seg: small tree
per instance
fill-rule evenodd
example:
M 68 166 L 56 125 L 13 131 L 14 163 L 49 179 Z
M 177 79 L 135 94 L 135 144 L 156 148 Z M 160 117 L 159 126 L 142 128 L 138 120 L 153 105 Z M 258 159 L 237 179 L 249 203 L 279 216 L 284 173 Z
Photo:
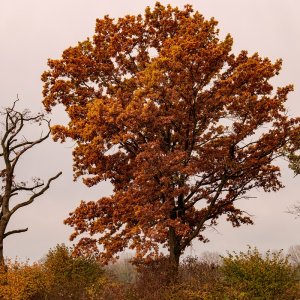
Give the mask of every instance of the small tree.
M 11 230 L 10 232 L 6 230 L 11 217 L 21 208 L 29 205 L 38 197 L 45 193 L 49 189 L 51 182 L 59 177 L 62 173 L 60 172 L 54 176 L 48 179 L 46 183 L 39 178 L 35 178 L 31 184 L 24 182 L 18 182 L 16 178 L 16 167 L 22 156 L 28 151 L 48 138 L 50 134 L 50 121 L 46 119 L 43 114 L 31 115 L 28 110 L 21 112 L 17 111 L 15 107 L 18 100 L 13 103 L 12 107 L 8 108 L 1 112 L 1 115 L 4 119 L 1 135 L 0 157 L 2 160 L 3 165 L 2 170 L 0 170 L 0 212 L 0 264 L 4 266 L 3 243 L 4 239 L 13 234 L 26 232 L 29 228 Z M 30 140 L 23 136 L 25 126 L 32 123 L 37 123 L 40 125 L 45 122 L 49 129 L 47 133 L 34 140 Z M 12 202 L 13 198 L 19 194 L 20 199 L 22 196 L 22 200 L 13 205 Z M 31 196 L 26 196 L 24 192 L 31 193 Z
M 73 239 L 85 232 L 92 236 L 80 239 L 77 248 L 77 254 L 87 251 L 97 251 L 97 244 L 104 246 L 99 257 L 106 263 L 127 247 L 136 250 L 138 258 L 159 258 L 160 245 L 168 249 L 171 264 L 178 268 L 180 256 L 195 239 L 207 241 L 204 232 L 209 226 L 215 226 L 222 215 L 235 226 L 252 223 L 250 217 L 236 206 L 238 200 L 245 197 L 251 189 L 260 188 L 266 191 L 276 191 L 282 187 L 280 180 L 280 170 L 275 160 L 282 155 L 282 148 L 289 143 L 299 120 L 288 118 L 285 103 L 289 92 L 293 89 L 291 85 L 274 90 L 270 80 L 281 70 L 281 59 L 273 63 L 267 58 L 262 58 L 256 53 L 250 56 L 245 50 L 235 56 L 231 51 L 233 41 L 230 34 L 220 41 L 215 19 L 207 20 L 188 5 L 182 10 L 157 3 L 154 9 L 146 8 L 145 15 L 129 16 L 115 20 L 108 17 L 97 21 L 94 37 L 64 51 L 61 59 L 48 61 L 49 69 L 42 76 L 44 83 L 44 104 L 47 110 L 60 103 L 64 105 L 70 119 L 67 126 L 53 126 L 54 139 L 64 141 L 69 137 L 77 142 L 73 152 L 75 178 L 83 176 L 85 185 L 91 186 L 108 179 L 114 185 L 114 193 L 109 197 L 104 197 L 95 202 L 82 202 L 65 222 L 74 228 Z

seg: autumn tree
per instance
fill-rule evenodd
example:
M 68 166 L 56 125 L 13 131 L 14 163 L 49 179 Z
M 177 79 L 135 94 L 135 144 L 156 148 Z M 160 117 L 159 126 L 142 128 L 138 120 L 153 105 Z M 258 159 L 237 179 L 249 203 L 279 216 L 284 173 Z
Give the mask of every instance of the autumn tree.
M 49 189 L 51 182 L 59 177 L 62 173 L 60 172 L 56 175 L 52 177 L 45 182 L 38 178 L 34 178 L 31 183 L 22 181 L 18 181 L 16 174 L 16 169 L 21 159 L 30 150 L 47 139 L 50 134 L 50 121 L 45 118 L 44 114 L 39 114 L 33 115 L 27 110 L 21 112 L 15 109 L 17 101 L 15 101 L 11 107 L 5 109 L 0 113 L 3 118 L 2 129 L 0 135 L 1 142 L 0 155 L 1 161 L 0 180 L 0 265 L 4 265 L 3 245 L 4 239 L 13 234 L 26 232 L 29 228 L 17 229 L 7 231 L 7 227 L 12 216 L 20 209 L 29 205 L 38 197 L 42 195 Z M 47 128 L 47 134 L 41 134 L 38 138 L 32 140 L 25 137 L 24 133 L 29 125 L 35 123 L 41 125 L 46 122 Z
M 244 224 L 252 224 L 250 217 L 236 206 L 237 200 L 247 197 L 250 190 L 258 188 L 268 191 L 276 191 L 282 187 L 279 168 L 275 160 L 282 155 L 282 149 L 295 134 L 298 120 L 288 118 L 285 105 L 288 93 L 293 89 L 291 85 L 274 89 L 270 81 L 281 70 L 281 59 L 273 63 L 267 58 L 262 58 L 256 53 L 250 56 L 245 50 L 235 56 L 231 51 L 233 40 L 229 34 L 222 41 L 218 36 L 217 22 L 213 19 L 207 20 L 188 4 L 182 10 L 157 3 L 153 9 L 146 8 L 144 15 L 128 16 L 115 20 L 107 16 L 96 21 L 95 36 L 63 51 L 62 58 L 48 61 L 49 69 L 43 73 L 44 88 L 43 92 L 45 108 L 50 112 L 55 105 L 62 104 L 70 119 L 68 125 L 57 125 L 52 128 L 53 138 L 62 142 L 69 138 L 77 142 L 73 152 L 75 179 L 81 177 L 88 187 L 108 179 L 114 187 L 112 195 L 95 201 L 83 202 L 64 222 L 74 228 L 71 240 L 83 235 L 77 246 L 78 255 L 90 251 L 97 253 L 102 261 L 107 262 L 125 248 L 135 249 L 137 258 L 155 258 L 160 252 L 160 246 L 168 248 L 170 260 L 176 267 L 183 252 L 196 239 L 207 241 L 204 232 L 207 227 L 217 225 L 218 219 L 224 215 L 235 227 Z

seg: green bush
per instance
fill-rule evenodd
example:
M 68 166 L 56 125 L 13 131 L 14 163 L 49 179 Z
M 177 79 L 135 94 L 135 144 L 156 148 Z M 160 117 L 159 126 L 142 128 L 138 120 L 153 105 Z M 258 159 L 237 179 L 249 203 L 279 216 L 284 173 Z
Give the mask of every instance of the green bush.
M 258 299 L 262 300 L 281 299 L 295 299 L 296 287 L 297 283 L 296 278 L 296 270 L 289 262 L 287 257 L 283 255 L 282 251 L 272 252 L 268 250 L 264 256 L 256 248 L 252 249 L 250 246 L 246 253 L 241 252 L 239 253 L 233 252 L 233 254 L 228 253 L 228 257 L 223 257 L 223 263 L 221 267 L 221 271 L 224 277 L 224 283 L 227 288 L 227 294 L 230 296 L 229 299 Z
M 47 276 L 47 293 L 56 299 L 86 299 L 88 290 L 103 281 L 98 279 L 104 277 L 104 271 L 100 265 L 93 258 L 73 257 L 71 249 L 63 245 L 57 245 L 54 249 L 49 251 L 43 263 L 44 272 Z

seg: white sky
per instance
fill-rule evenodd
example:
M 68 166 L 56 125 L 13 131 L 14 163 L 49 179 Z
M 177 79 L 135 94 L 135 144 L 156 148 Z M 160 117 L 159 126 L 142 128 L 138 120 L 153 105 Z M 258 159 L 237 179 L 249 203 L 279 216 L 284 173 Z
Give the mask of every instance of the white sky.
M 126 14 L 142 13 L 147 5 L 153 6 L 155 1 L 112 0 L 108 1 L 94 0 L 49 0 L 45 1 L 35 0 L 2 0 L 0 7 L 0 107 L 9 106 L 18 94 L 21 100 L 19 107 L 23 108 L 27 107 L 36 112 L 42 108 L 41 101 L 42 84 L 39 77 L 47 67 L 47 58 L 59 58 L 63 50 L 94 34 L 95 18 L 101 18 L 106 14 L 115 17 L 120 17 Z M 29 179 L 33 176 L 40 176 L 46 179 L 62 169 L 64 175 L 55 182 L 50 190 L 33 204 L 19 211 L 18 215 L 14 216 L 10 225 L 11 229 L 29 227 L 29 232 L 10 236 L 5 241 L 5 255 L 12 257 L 39 259 L 58 243 L 67 242 L 71 229 L 62 224 L 69 212 L 74 210 L 81 200 L 92 200 L 109 193 L 111 189 L 108 183 L 89 189 L 80 182 L 72 182 L 72 144 L 57 144 L 49 140 L 24 157 L 18 170 L 20 177 Z M 300 20 L 299 16 L 300 1 L 294 0 L 251 0 L 203 0 L 193 1 L 189 0 L 191 4 L 207 18 L 214 17 L 219 21 L 221 36 L 231 33 L 234 39 L 234 52 L 245 49 L 252 53 L 257 51 L 262 56 L 267 56 L 272 59 L 283 58 L 283 70 L 276 81 L 280 86 L 292 82 L 295 86 L 295 92 L 291 94 L 287 104 L 291 115 L 300 115 L 300 78 L 299 74 L 300 62 Z M 195 242 L 186 254 L 199 254 L 204 251 L 217 251 L 223 253 L 227 250 L 245 250 L 248 244 L 257 246 L 260 250 L 275 249 L 288 249 L 291 245 L 300 244 L 299 230 L 300 220 L 285 212 L 287 208 L 300 199 L 299 187 L 300 177 L 293 178 L 293 174 L 287 167 L 287 163 L 283 162 L 282 180 L 286 188 L 276 193 L 260 193 L 256 191 L 250 194 L 258 198 L 239 203 L 241 207 L 254 216 L 255 225 L 242 227 L 237 229 L 223 221 L 216 229 L 208 233 L 211 242 L 207 244 Z M 56 109 L 51 117 L 54 124 L 64 119 L 61 110 Z M 186 1 L 160 1 L 163 4 L 177 5 L 182 8 Z

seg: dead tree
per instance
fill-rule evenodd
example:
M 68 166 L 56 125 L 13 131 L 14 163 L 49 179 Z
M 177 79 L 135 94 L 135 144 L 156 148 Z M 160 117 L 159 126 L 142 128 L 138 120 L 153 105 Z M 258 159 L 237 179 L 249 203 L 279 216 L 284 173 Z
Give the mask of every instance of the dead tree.
M 50 121 L 41 113 L 33 115 L 27 110 L 20 112 L 15 109 L 18 100 L 16 100 L 11 107 L 2 110 L 1 115 L 4 120 L 0 134 L 1 144 L 0 153 L 1 165 L 0 176 L 0 265 L 4 265 L 3 243 L 4 239 L 13 234 L 25 232 L 29 229 L 27 228 L 18 229 L 7 231 L 7 226 L 13 214 L 17 212 L 21 208 L 30 205 L 35 199 L 43 194 L 49 189 L 51 182 L 58 178 L 62 173 L 61 171 L 46 181 L 36 178 L 29 182 L 18 182 L 15 173 L 16 167 L 21 158 L 26 152 L 47 139 L 50 134 Z M 23 136 L 26 125 L 37 123 L 38 125 L 47 124 L 47 134 L 41 133 L 39 138 L 31 140 Z M 14 200 L 18 196 L 17 201 Z

